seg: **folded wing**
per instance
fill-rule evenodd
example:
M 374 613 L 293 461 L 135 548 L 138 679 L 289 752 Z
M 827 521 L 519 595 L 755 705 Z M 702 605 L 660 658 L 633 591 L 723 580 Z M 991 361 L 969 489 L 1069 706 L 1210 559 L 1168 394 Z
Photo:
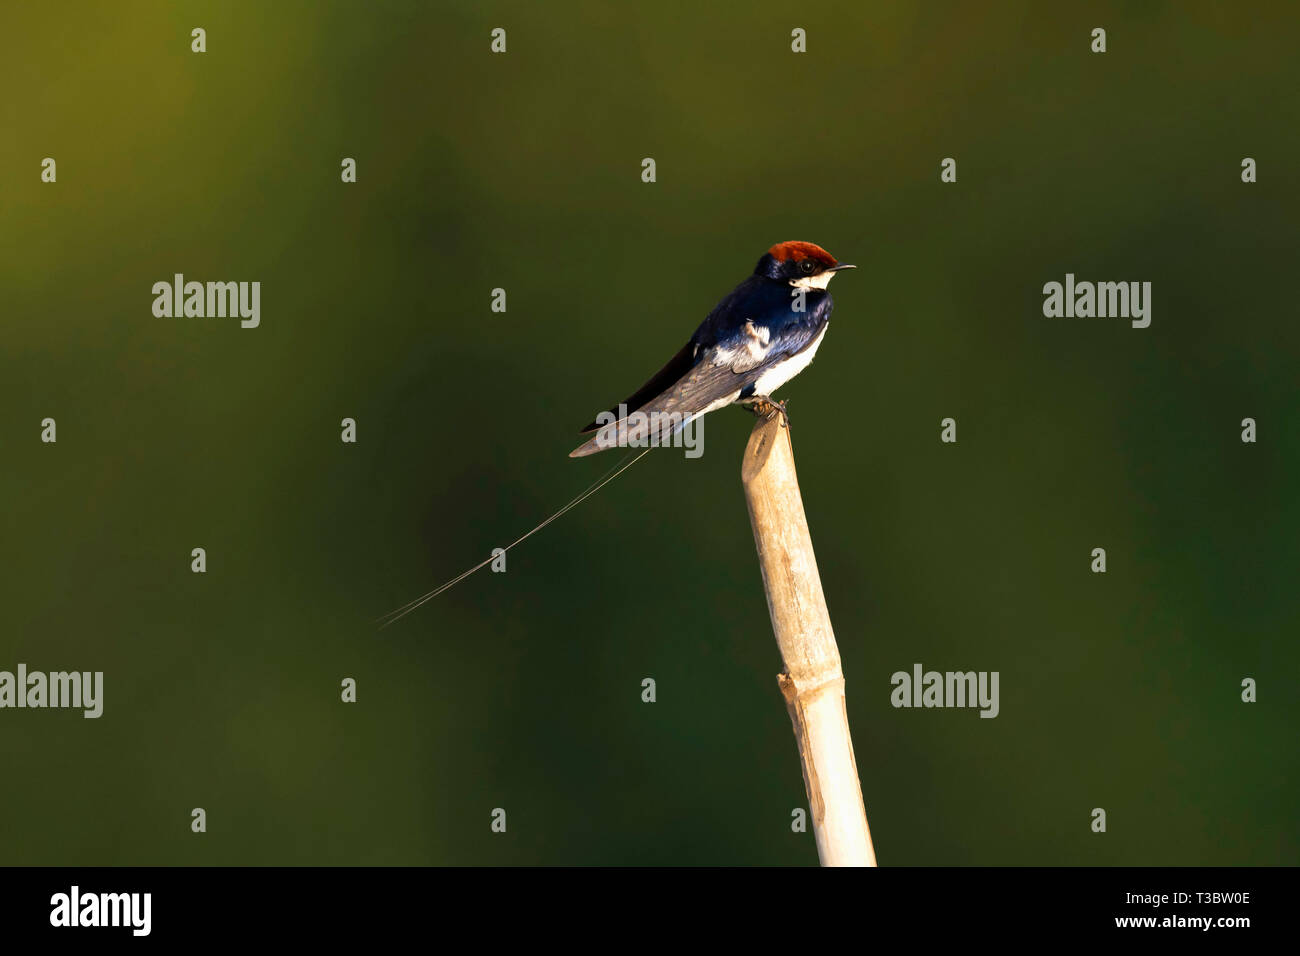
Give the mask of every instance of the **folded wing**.
M 809 345 L 825 321 L 812 324 L 797 323 L 773 337 L 769 329 L 747 321 L 718 344 L 702 347 L 690 342 L 649 382 L 626 402 L 626 416 L 616 421 L 617 409 L 590 424 L 584 431 L 596 430 L 596 435 L 570 453 L 570 457 L 584 457 L 613 447 L 664 444 L 694 418 L 743 398 L 763 373 Z M 673 374 L 685 364 L 685 370 L 677 376 Z

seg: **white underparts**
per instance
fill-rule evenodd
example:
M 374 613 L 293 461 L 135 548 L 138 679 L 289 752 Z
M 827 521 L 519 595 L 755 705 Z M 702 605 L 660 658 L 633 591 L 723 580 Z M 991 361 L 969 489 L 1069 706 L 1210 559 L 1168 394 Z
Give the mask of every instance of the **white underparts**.
M 755 395 L 771 396 L 776 390 L 796 376 L 810 365 L 824 337 L 828 322 L 811 344 L 801 351 L 762 373 L 755 383 Z

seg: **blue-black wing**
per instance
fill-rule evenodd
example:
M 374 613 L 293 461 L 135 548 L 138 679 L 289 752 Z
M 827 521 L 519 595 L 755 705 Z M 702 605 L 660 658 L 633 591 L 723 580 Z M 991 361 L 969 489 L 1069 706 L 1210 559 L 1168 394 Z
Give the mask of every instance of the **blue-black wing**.
M 804 296 L 804 311 L 793 310 L 789 287 L 754 277 L 765 284 L 756 290 L 744 284 L 719 304 L 683 348 L 663 369 L 623 404 L 590 424 L 584 431 L 597 431 L 596 435 L 571 453 L 571 457 L 581 457 L 614 447 L 664 441 L 694 417 L 741 398 L 765 372 L 811 345 L 824 329 L 833 305 L 829 294 L 814 289 Z M 743 301 L 752 315 L 745 316 L 736 306 Z

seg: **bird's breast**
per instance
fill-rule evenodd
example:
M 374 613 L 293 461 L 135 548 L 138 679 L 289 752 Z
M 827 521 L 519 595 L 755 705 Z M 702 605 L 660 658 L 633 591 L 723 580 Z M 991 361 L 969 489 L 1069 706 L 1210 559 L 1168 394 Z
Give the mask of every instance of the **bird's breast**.
M 824 337 L 829 324 L 828 321 L 812 342 L 802 350 L 763 372 L 755 382 L 755 394 L 771 396 L 775 391 L 808 367 L 811 363 Z

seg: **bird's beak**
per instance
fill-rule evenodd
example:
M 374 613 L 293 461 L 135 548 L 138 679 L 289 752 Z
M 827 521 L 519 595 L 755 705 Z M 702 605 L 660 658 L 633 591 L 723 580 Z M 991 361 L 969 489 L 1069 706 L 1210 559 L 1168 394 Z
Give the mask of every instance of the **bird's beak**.
M 847 269 L 855 269 L 857 265 L 849 264 L 845 264 L 841 263 L 834 266 L 827 270 L 829 272 L 835 272 Z

